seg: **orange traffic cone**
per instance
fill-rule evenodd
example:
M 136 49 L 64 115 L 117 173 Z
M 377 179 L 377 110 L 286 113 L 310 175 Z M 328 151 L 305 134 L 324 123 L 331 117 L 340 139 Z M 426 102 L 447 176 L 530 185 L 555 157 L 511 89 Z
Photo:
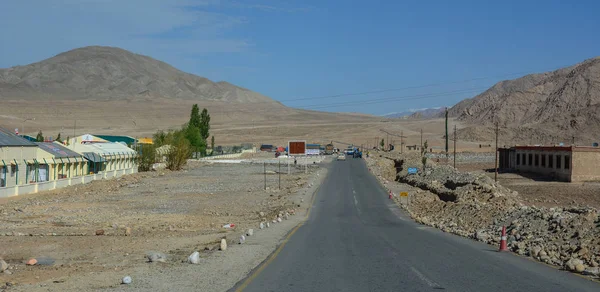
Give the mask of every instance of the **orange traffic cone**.
M 502 231 L 500 245 L 499 251 L 508 251 L 507 247 L 507 243 L 506 228 L 504 225 L 502 228 Z

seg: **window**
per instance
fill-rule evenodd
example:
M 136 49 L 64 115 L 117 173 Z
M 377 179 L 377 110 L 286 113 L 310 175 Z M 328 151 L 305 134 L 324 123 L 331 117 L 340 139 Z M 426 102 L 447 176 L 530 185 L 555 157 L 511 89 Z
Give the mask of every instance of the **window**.
M 543 154 L 541 156 L 541 166 L 544 167 L 546 166 L 546 156 L 547 155 Z
M 533 159 L 533 155 L 531 154 L 529 154 L 528 157 L 528 165 L 531 166 L 532 166 Z
M 522 158 L 521 156 L 522 160 L 522 165 L 526 165 L 526 155 L 523 153 L 521 154 Z
M 535 166 L 538 166 L 539 164 L 539 154 L 535 154 Z
M 548 155 L 548 166 L 549 168 L 553 168 L 553 157 L 554 159 L 553 155 Z
M 7 168 L 4 166 L 0 166 L 0 187 L 6 187 L 6 174 Z
M 15 175 L 17 171 L 17 166 L 15 165 L 11 165 L 11 177 L 15 177 Z
M 561 159 L 562 157 L 560 155 L 556 155 L 556 167 L 557 169 L 561 169 L 562 165 L 561 167 Z
M 569 156 L 565 156 L 564 159 L 564 169 L 569 169 L 570 167 L 570 158 Z
M 518 153 L 516 156 L 516 165 L 520 165 L 520 157 L 521 157 Z

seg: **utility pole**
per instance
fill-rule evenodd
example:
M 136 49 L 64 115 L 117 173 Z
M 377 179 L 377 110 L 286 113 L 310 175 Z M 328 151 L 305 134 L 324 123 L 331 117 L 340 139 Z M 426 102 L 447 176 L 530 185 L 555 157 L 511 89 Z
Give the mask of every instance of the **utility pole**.
M 278 188 L 280 191 L 281 187 L 281 162 L 282 161 L 278 160 L 278 168 L 279 166 L 278 175 Z
M 404 135 L 403 137 L 403 131 L 401 131 L 401 136 L 400 134 L 401 138 L 400 136 L 401 140 L 400 147 L 400 152 L 402 155 L 403 151 L 403 147 L 404 143 L 403 139 Z
M 449 144 L 448 141 L 448 110 L 446 106 L 445 111 L 445 145 L 446 159 L 448 159 Z
M 495 132 L 496 136 L 496 140 L 495 163 L 495 177 L 494 175 L 495 182 L 497 182 L 498 168 L 498 144 L 499 126 L 497 121 L 496 123 L 496 127 Z
M 76 124 L 76 120 L 74 120 L 74 129 L 73 132 L 74 130 L 73 134 L 74 139 L 75 138 Z
M 420 148 L 422 154 L 423 151 L 423 130 L 421 127 L 420 132 Z
M 387 143 L 386 147 L 388 150 L 389 151 L 390 150 L 389 145 L 389 132 L 387 135 L 387 141 L 386 145 Z
M 456 124 L 454 127 L 454 167 L 456 170 L 456 149 L 457 137 Z

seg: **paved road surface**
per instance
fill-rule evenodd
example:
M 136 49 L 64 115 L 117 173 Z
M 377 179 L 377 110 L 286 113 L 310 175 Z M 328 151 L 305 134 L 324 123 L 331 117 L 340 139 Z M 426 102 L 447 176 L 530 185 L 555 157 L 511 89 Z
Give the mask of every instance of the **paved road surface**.
M 318 191 L 309 220 L 295 232 L 273 260 L 231 290 L 264 292 L 277 291 L 429 291 L 435 290 L 462 291 L 600 291 L 600 285 L 573 274 L 555 269 L 509 253 L 498 253 L 494 247 L 446 233 L 414 223 L 388 200 L 385 193 L 360 159 L 349 159 L 345 161 L 334 161 L 327 178 Z

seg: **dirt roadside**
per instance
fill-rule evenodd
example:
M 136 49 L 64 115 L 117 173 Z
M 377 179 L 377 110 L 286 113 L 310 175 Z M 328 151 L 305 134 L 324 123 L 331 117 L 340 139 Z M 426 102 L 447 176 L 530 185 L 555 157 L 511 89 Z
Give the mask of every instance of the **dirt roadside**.
M 292 175 L 281 174 L 281 190 L 278 189 L 277 165 L 267 165 L 267 191 L 263 191 L 264 181 L 263 164 L 224 164 L 198 163 L 189 165 L 183 172 L 144 173 L 56 191 L 0 201 L 0 256 L 9 263 L 10 275 L 0 273 L 0 283 L 11 283 L 8 291 L 59 291 L 118 290 L 122 289 L 145 291 L 225 291 L 243 278 L 272 252 L 286 233 L 303 220 L 312 195 L 326 174 L 325 164 L 311 167 L 307 175 L 303 169 L 292 168 Z M 23 262 L 32 257 L 47 257 L 56 261 L 50 266 L 26 266 Z M 150 251 L 162 252 L 168 257 L 166 262 L 148 263 L 145 254 Z M 260 231 L 259 222 L 270 222 L 286 212 L 294 215 Z M 185 264 L 186 258 L 194 251 L 199 251 L 201 256 L 200 265 Z M 240 235 L 250 228 L 254 228 L 254 236 L 249 236 L 244 244 L 238 245 Z M 226 251 L 218 251 L 220 239 L 225 237 L 229 246 Z M 134 283 L 121 286 L 121 278 L 130 275 Z M 223 229 L 223 224 L 236 223 L 234 229 Z M 96 230 L 104 230 L 104 236 L 95 236 Z

